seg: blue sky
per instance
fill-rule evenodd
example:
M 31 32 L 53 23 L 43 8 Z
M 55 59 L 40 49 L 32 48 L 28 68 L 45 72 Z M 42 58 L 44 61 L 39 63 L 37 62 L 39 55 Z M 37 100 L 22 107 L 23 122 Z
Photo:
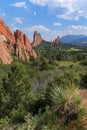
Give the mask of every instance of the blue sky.
M 36 31 L 40 32 L 43 38 L 47 40 L 52 40 L 58 36 L 61 36 L 59 37 L 69 34 L 83 34 L 87 35 L 87 0 L 0 0 L 0 15 L 4 20 L 7 25 L 8 25 L 14 32 L 17 28 L 20 29 L 29 36 L 29 37 L 32 42 L 32 39 L 34 31 Z

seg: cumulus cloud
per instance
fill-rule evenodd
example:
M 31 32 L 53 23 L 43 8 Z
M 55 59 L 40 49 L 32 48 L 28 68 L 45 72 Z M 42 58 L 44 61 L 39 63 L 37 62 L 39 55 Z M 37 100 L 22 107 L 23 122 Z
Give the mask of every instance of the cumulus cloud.
M 26 9 L 27 7 L 26 2 L 17 2 L 13 4 L 10 4 L 15 7 L 24 8 Z
M 21 24 L 23 23 L 23 18 L 16 17 L 15 19 L 14 17 L 15 22 Z
M 31 26 L 33 27 L 23 29 L 25 32 L 26 30 L 26 32 L 29 36 L 30 37 L 31 35 L 31 42 L 32 40 L 33 32 L 36 31 L 40 32 L 43 38 L 43 39 L 48 40 L 48 41 L 53 40 L 58 36 L 62 37 L 63 36 L 70 34 L 71 35 L 79 35 L 80 34 L 87 35 L 87 26 L 77 25 L 78 26 L 74 25 L 69 26 L 65 29 L 61 30 L 51 30 L 43 26 L 39 25 L 40 26 Z M 32 32 L 32 36 L 31 34 Z
M 58 30 L 50 30 L 50 32 L 41 33 L 43 34 L 43 38 L 47 40 L 53 40 L 58 36 L 63 37 L 61 36 L 70 35 L 68 34 L 73 35 L 81 35 L 79 34 L 83 35 L 81 34 L 86 35 L 87 35 L 87 26 L 83 26 L 79 25 L 78 26 L 73 25 L 69 26 L 64 30 L 59 31 L 61 30 L 57 31 Z
M 57 22 L 53 23 L 54 26 L 61 26 L 61 23 Z
M 6 16 L 6 13 L 1 13 L 3 14 L 0 14 L 1 17 Z
M 51 11 L 57 9 L 59 10 L 56 16 L 59 18 L 62 18 L 68 20 L 73 20 L 71 19 L 75 20 L 79 20 L 80 16 L 81 17 L 87 18 L 87 12 L 86 14 L 87 10 L 87 0 L 28 0 L 32 3 L 40 6 L 47 6 L 49 11 Z
M 6 13 L 3 13 L 0 15 L 5 16 L 6 16 Z
M 42 6 L 46 6 L 46 1 L 48 0 L 44 1 L 46 0 L 28 0 L 34 4 L 36 4 Z
M 77 25 L 78 26 L 74 25 L 72 25 L 68 27 L 68 29 L 75 30 L 87 30 L 87 26 Z
M 36 31 L 49 32 L 50 30 L 51 29 L 44 27 L 46 26 L 39 25 L 35 26 L 34 26 L 27 28 L 22 29 L 28 31 L 32 32 Z
M 78 26 L 74 25 L 70 25 L 72 26 L 68 26 L 67 29 L 71 31 L 72 34 L 82 34 L 87 35 L 87 26 L 77 25 Z
M 35 10 L 33 13 L 35 16 L 37 14 Z
M 14 31 L 18 29 L 21 30 L 20 27 L 18 27 L 14 26 L 13 28 L 12 26 L 12 31 Z

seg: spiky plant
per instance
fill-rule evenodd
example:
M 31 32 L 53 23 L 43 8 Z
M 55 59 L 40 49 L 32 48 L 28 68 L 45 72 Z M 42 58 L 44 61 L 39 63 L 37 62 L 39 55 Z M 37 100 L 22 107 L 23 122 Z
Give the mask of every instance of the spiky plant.
M 50 95 L 53 107 L 52 105 L 52 107 L 54 112 L 58 112 L 58 114 L 64 117 L 75 111 L 78 111 L 78 105 L 79 105 L 76 101 L 75 103 L 76 99 L 80 99 L 76 97 L 79 97 L 79 92 L 80 90 L 78 88 L 77 89 L 73 83 L 72 85 L 70 85 L 67 87 L 61 87 L 55 86 L 54 89 L 53 87 L 51 92 Z

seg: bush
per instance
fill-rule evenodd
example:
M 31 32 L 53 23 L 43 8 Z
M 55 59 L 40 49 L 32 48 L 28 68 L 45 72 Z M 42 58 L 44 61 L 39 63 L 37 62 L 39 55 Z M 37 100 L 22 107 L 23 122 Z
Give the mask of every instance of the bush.
M 10 115 L 11 119 L 11 122 L 16 123 L 21 123 L 19 122 L 24 123 L 25 122 L 24 118 L 26 115 L 26 110 L 22 108 L 24 107 L 20 105 L 18 106 L 18 110 L 14 109 L 12 110 Z
M 52 104 L 52 108 L 54 112 L 56 112 L 59 116 L 61 118 L 64 120 L 68 120 L 66 119 L 70 120 L 67 118 L 72 118 L 72 116 L 76 115 L 77 118 L 78 111 L 78 107 L 81 102 L 80 101 L 78 97 L 79 95 L 79 89 L 75 87 L 74 83 L 72 86 L 63 87 L 59 87 L 57 86 L 53 88 L 52 89 L 50 95 L 51 100 Z
M 2 117 L 7 115 L 10 116 L 11 110 L 12 112 L 14 108 L 16 111 L 19 107 L 19 104 L 22 104 L 24 100 L 26 94 L 30 92 L 31 84 L 30 86 L 29 75 L 28 76 L 25 68 L 24 65 L 17 63 L 14 64 L 12 64 L 11 68 L 11 72 L 10 70 L 6 76 L 5 74 L 5 76 L 2 80 L 2 91 L 0 93 L 2 98 L 1 99 L 2 108 L 1 106 L 0 110 L 1 108 L 0 115 Z
M 2 129 L 2 128 L 7 126 L 9 121 L 8 117 L 3 117 L 5 118 L 1 118 L 0 121 L 0 129 Z
M 81 77 L 81 82 L 80 85 L 81 83 L 81 88 L 87 88 L 87 73 Z
M 87 66 L 87 60 L 84 60 L 80 62 L 81 65 L 86 66 Z
M 10 45 L 11 41 L 9 40 L 5 41 L 6 44 Z

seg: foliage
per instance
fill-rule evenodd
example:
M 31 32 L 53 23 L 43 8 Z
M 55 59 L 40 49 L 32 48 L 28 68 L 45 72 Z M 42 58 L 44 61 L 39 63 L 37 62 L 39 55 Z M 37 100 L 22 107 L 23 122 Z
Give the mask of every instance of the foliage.
M 9 120 L 8 117 L 4 117 L 6 118 L 1 118 L 0 121 L 0 128 L 1 130 L 4 126 L 4 129 L 8 124 Z
M 53 109 L 54 111 L 59 113 L 59 115 L 63 116 L 63 119 L 66 115 L 66 117 L 71 113 L 77 111 L 78 109 L 77 105 L 79 104 L 79 100 L 78 102 L 77 100 L 79 93 L 79 89 L 77 88 L 73 85 L 71 86 L 63 87 L 59 87 L 57 86 L 53 88 L 51 94 L 50 92 L 51 99 L 53 103 Z
M 11 41 L 9 40 L 5 41 L 6 44 L 10 45 Z
M 84 60 L 80 62 L 81 65 L 86 66 L 87 66 L 87 60 Z
M 2 101 L 1 105 L 2 103 L 0 110 L 0 116 L 2 117 L 7 115 L 10 116 L 10 112 L 14 109 L 18 109 L 19 107 L 19 103 L 20 105 L 23 101 L 25 96 L 30 89 L 30 87 L 29 76 L 27 75 L 23 65 L 18 63 L 14 63 L 16 64 L 12 64 L 11 67 L 11 71 L 7 73 L 7 75 L 2 79 L 1 94 L 0 92 L 1 96 L 1 103 Z
M 69 45 L 65 45 L 61 44 L 59 48 L 50 48 L 50 42 L 47 43 L 43 40 L 44 44 L 37 47 L 35 48 L 36 52 L 37 50 L 38 58 L 34 59 L 32 56 L 29 61 L 23 61 L 15 59 L 11 65 L 6 65 L 0 64 L 0 129 L 4 129 L 9 130 L 9 129 L 24 130 L 30 129 L 31 130 L 58 130 L 56 129 L 63 130 L 68 130 L 72 127 L 68 126 L 71 124 L 71 125 L 75 123 L 74 121 L 71 122 L 67 122 L 70 124 L 66 125 L 65 125 L 67 120 L 69 121 L 69 119 L 71 115 L 71 113 L 76 112 L 78 116 L 79 119 L 84 116 L 84 111 L 81 107 L 79 108 L 82 99 L 78 94 L 78 86 L 81 86 L 86 87 L 87 85 L 87 73 L 86 75 L 87 68 L 86 64 L 82 61 L 86 61 L 87 55 L 87 50 L 86 48 L 74 46 L 75 50 L 70 51 L 66 51 L 73 47 L 73 46 Z M 79 122 L 77 118 L 76 122 L 78 127 L 75 128 L 79 129 L 83 127 L 79 126 L 78 125 Z M 77 50 L 78 48 L 78 51 L 74 51 Z
M 81 88 L 87 88 L 87 74 L 86 72 L 83 76 L 82 74 L 81 83 L 80 81 L 81 85 Z

